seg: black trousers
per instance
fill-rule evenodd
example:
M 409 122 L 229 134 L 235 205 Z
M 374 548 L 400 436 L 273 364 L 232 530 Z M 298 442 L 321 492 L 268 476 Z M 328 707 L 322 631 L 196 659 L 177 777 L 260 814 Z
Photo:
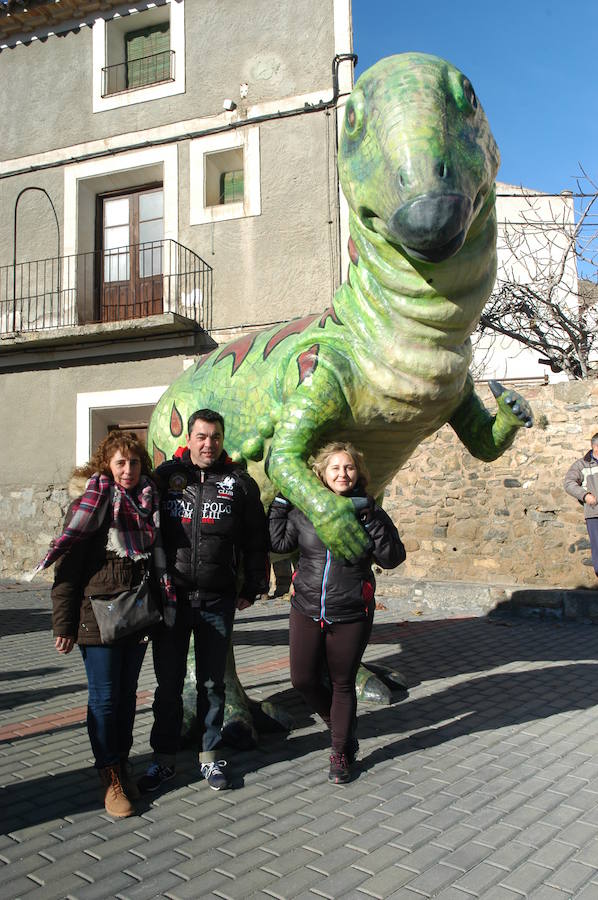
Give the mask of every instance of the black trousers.
M 183 716 L 182 694 L 187 666 L 187 657 L 192 633 L 194 637 L 195 663 L 197 687 L 197 722 L 201 739 L 200 762 L 209 762 L 218 759 L 216 750 L 220 744 L 225 702 L 225 689 L 224 678 L 227 652 L 231 638 L 234 616 L 234 606 L 231 602 L 231 609 L 224 612 L 212 612 L 205 610 L 193 610 L 193 620 L 189 609 L 178 609 L 174 627 L 170 629 L 161 624 L 157 630 L 152 643 L 154 666 L 157 682 L 153 706 L 154 722 L 150 737 L 150 743 L 157 761 L 172 766 L 179 746 Z
M 312 710 L 321 716 L 330 729 L 332 749 L 334 753 L 347 753 L 354 730 L 357 704 L 355 685 L 356 675 L 372 629 L 374 606 L 372 602 L 368 617 L 356 622 L 331 624 L 322 628 L 319 622 L 314 620 L 291 607 L 289 633 L 291 681 L 293 685 L 302 695 Z M 323 683 L 322 674 L 327 666 L 330 678 L 330 689 Z

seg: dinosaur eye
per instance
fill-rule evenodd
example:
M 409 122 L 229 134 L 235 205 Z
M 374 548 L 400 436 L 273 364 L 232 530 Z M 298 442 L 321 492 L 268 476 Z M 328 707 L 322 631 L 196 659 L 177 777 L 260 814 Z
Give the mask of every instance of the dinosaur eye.
M 468 78 L 464 78 L 463 83 L 463 92 L 466 99 L 470 105 L 474 110 L 478 108 L 478 100 L 472 85 Z
M 365 121 L 365 99 L 362 93 L 354 91 L 346 104 L 345 121 L 345 132 L 350 139 L 356 139 L 361 133 L 363 129 Z

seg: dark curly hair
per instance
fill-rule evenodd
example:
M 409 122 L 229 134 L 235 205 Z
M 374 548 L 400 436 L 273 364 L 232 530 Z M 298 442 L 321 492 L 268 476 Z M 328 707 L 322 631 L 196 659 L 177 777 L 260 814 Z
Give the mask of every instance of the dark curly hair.
M 123 431 L 115 429 L 108 434 L 99 444 L 89 461 L 82 466 L 75 468 L 73 475 L 89 478 L 92 474 L 97 473 L 112 477 L 110 462 L 116 452 L 120 452 L 127 457 L 134 455 L 138 456 L 141 462 L 141 473 L 148 476 L 152 474 L 152 463 L 142 440 L 133 431 Z

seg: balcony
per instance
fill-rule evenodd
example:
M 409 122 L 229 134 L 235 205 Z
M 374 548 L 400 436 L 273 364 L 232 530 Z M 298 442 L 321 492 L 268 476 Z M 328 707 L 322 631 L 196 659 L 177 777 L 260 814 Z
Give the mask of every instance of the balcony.
M 196 254 L 174 240 L 157 241 L 111 249 L 104 252 L 91 252 L 0 267 L 0 335 L 8 336 L 43 332 L 50 334 L 54 329 L 82 331 L 79 327 L 112 323 L 112 332 L 127 321 L 129 329 L 138 320 L 173 314 L 201 329 L 205 328 L 211 314 L 212 292 L 212 268 Z
M 175 80 L 175 50 L 166 50 L 147 56 L 102 68 L 102 97 L 137 89 L 150 85 L 173 81 Z

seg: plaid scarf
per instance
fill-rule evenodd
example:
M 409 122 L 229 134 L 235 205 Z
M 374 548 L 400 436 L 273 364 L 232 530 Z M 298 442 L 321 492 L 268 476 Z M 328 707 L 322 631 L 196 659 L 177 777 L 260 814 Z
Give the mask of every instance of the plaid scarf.
M 36 573 L 48 567 L 74 545 L 94 535 L 109 514 L 110 520 L 106 549 L 121 557 L 127 557 L 136 560 L 152 557 L 163 595 L 164 618 L 167 625 L 173 622 L 176 603 L 176 595 L 172 581 L 166 570 L 166 559 L 160 532 L 159 495 L 154 482 L 143 474 L 133 496 L 106 476 L 95 473 L 88 481 L 83 495 L 75 500 L 71 507 L 71 517 L 62 534 L 51 542 L 48 552 L 36 568 Z

